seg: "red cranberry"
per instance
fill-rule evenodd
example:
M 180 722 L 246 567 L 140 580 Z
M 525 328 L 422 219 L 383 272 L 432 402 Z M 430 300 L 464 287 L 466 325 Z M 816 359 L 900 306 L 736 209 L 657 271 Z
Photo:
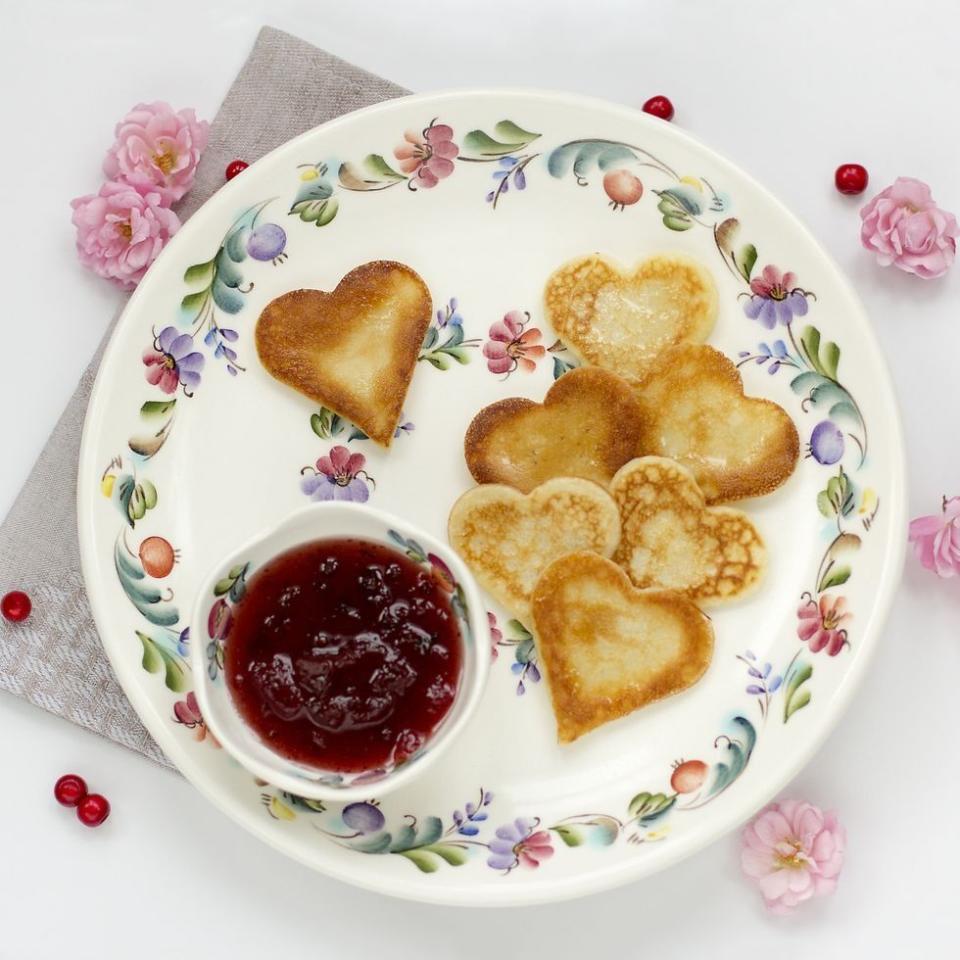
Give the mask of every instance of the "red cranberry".
M 674 107 L 670 99 L 663 95 L 655 95 L 647 100 L 642 107 L 643 112 L 667 121 L 673 120 L 674 115 Z
M 65 806 L 76 807 L 87 795 L 87 786 L 82 777 L 74 774 L 66 774 L 58 779 L 54 788 L 54 796 L 59 803 Z
M 77 804 L 77 816 L 84 825 L 94 827 L 101 825 L 107 818 L 110 812 L 110 805 L 106 798 L 99 794 L 88 794 Z
M 838 191 L 844 194 L 851 195 L 861 194 L 866 188 L 869 180 L 868 172 L 864 166 L 854 163 L 839 165 L 835 172 L 835 184 Z
M 240 159 L 234 159 L 226 168 L 225 173 L 225 177 L 227 181 L 231 180 L 246 169 L 249 165 L 248 163 Z
M 22 622 L 30 615 L 32 607 L 31 601 L 28 595 L 22 591 L 17 590 L 5 594 L 0 601 L 0 612 L 9 622 Z

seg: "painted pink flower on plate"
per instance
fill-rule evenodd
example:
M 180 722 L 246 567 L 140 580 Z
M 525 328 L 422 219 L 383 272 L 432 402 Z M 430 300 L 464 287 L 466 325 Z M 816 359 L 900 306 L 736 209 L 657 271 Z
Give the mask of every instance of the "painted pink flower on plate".
M 788 325 L 797 317 L 804 316 L 808 311 L 807 297 L 811 295 L 798 287 L 796 275 L 790 271 L 782 272 L 776 266 L 768 264 L 763 269 L 760 275 L 750 281 L 751 294 L 744 303 L 744 310 L 747 316 L 760 322 L 768 329 L 773 329 L 777 324 Z
M 489 338 L 482 351 L 487 360 L 488 369 L 493 373 L 509 375 L 519 367 L 527 372 L 533 372 L 536 368 L 536 361 L 544 356 L 546 352 L 545 347 L 539 343 L 542 337 L 541 331 L 535 327 L 526 328 L 531 318 L 529 314 L 515 309 L 504 315 L 503 319 L 492 324 L 488 334 Z
M 193 731 L 194 738 L 198 743 L 208 738 L 213 746 L 220 747 L 219 743 L 209 730 L 202 716 L 197 699 L 194 692 L 190 691 L 183 700 L 176 701 L 173 706 L 174 718 L 176 722 Z
M 835 890 L 844 859 L 846 834 L 833 812 L 825 813 L 811 803 L 789 800 L 767 806 L 743 829 L 742 837 L 741 864 L 744 874 L 756 882 L 768 908 L 779 915 L 789 913 L 799 904 L 814 897 L 828 895 Z
M 450 126 L 433 122 L 421 132 L 409 130 L 404 133 L 404 142 L 394 149 L 394 155 L 399 162 L 400 171 L 410 176 L 409 186 L 413 189 L 417 187 L 432 188 L 441 180 L 449 176 L 454 170 L 454 159 L 459 155 L 459 148 L 453 141 L 453 131 Z
M 363 454 L 353 453 L 345 446 L 339 445 L 332 447 L 330 452 L 317 460 L 315 472 L 309 467 L 301 480 L 301 490 L 314 501 L 351 501 L 361 503 L 369 499 L 369 484 L 372 480 L 363 469 L 366 461 Z
M 155 340 L 152 348 L 147 348 L 141 357 L 146 368 L 145 376 L 149 384 L 157 386 L 165 393 L 172 394 L 176 392 L 179 385 L 183 384 L 185 394 L 190 397 L 200 382 L 205 359 L 201 353 L 193 350 L 194 342 L 191 334 L 179 332 L 174 326 L 168 326 L 162 330 Z
M 499 655 L 498 645 L 503 640 L 503 633 L 499 628 L 496 615 L 492 611 L 487 611 L 487 616 L 491 639 L 491 659 L 495 661 Z
M 76 247 L 82 264 L 125 289 L 133 289 L 159 254 L 163 247 L 180 226 L 178 217 L 165 206 L 158 192 L 143 193 L 129 184 L 111 181 L 103 184 L 99 193 L 76 198 L 70 202 L 73 209 L 72 222 L 77 230 Z
M 910 522 L 908 537 L 916 555 L 924 568 L 934 571 L 939 577 L 948 578 L 960 574 L 960 496 L 948 499 L 944 496 L 941 514 L 918 517 Z
M 108 178 L 128 182 L 144 191 L 153 190 L 159 192 L 167 205 L 179 200 L 192 186 L 198 162 L 208 140 L 208 123 L 197 120 L 193 109 L 185 109 L 175 112 L 168 103 L 158 101 L 150 104 L 139 103 L 116 125 L 115 133 L 116 139 L 104 159 L 103 170 Z
M 819 604 L 809 596 L 799 607 L 797 633 L 800 639 L 808 644 L 811 652 L 816 653 L 824 649 L 829 656 L 836 656 L 847 643 L 847 631 L 843 624 L 852 619 L 852 614 L 847 611 L 847 602 L 845 597 L 835 597 L 825 594 L 820 597 Z
M 512 822 L 498 828 L 488 846 L 490 853 L 486 863 L 493 869 L 509 871 L 520 865 L 530 868 L 536 868 L 545 860 L 553 856 L 554 852 L 550 831 L 536 829 L 540 822 L 537 818 L 517 818 Z
M 930 187 L 922 181 L 912 178 L 900 177 L 863 207 L 860 213 L 862 219 L 861 240 L 864 247 L 874 252 L 880 265 L 895 265 L 900 269 L 924 278 L 935 278 L 944 274 L 954 261 L 957 238 L 960 232 L 954 215 L 940 209 L 932 198 Z

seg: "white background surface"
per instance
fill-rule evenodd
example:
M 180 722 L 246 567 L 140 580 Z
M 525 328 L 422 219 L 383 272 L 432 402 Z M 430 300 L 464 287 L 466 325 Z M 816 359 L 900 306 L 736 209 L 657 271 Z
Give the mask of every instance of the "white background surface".
M 420 0 L 384 5 L 313 0 L 165 0 L 163 4 L 98 0 L 0 2 L 0 91 L 4 131 L 0 153 L 0 273 L 5 304 L 0 319 L 0 515 L 9 508 L 118 302 L 114 289 L 80 268 L 73 253 L 68 200 L 98 187 L 100 159 L 121 114 L 138 100 L 166 99 L 211 118 L 263 22 L 270 22 L 418 92 L 461 86 L 524 85 L 577 91 L 637 105 L 657 91 L 672 96 L 680 125 L 751 172 L 801 216 L 854 280 L 884 346 L 902 405 L 909 463 L 911 515 L 935 511 L 942 493 L 960 493 L 955 360 L 960 348 L 960 268 L 936 283 L 876 268 L 857 242 L 859 202 L 834 193 L 831 172 L 840 161 L 863 161 L 878 189 L 902 174 L 926 179 L 943 207 L 960 212 L 957 49 L 960 9 L 954 2 L 805 1 L 489 0 L 481 4 Z M 960 666 L 960 584 L 939 582 L 910 560 L 882 644 L 859 695 L 830 740 L 787 793 L 838 809 L 849 833 L 848 862 L 837 894 L 785 920 L 768 916 L 739 874 L 736 839 L 731 836 L 664 874 L 611 893 L 560 906 L 483 913 L 402 903 L 341 886 L 280 857 L 222 817 L 175 774 L 3 694 L 0 703 L 0 958 L 255 957 L 268 949 L 293 957 L 447 958 L 624 956 L 821 957 L 954 956 L 960 931 L 956 689 Z M 115 805 L 111 820 L 100 830 L 85 830 L 51 799 L 52 782 L 68 769 L 80 772 Z M 0 570 L 0 593 L 14 584 L 16 571 Z

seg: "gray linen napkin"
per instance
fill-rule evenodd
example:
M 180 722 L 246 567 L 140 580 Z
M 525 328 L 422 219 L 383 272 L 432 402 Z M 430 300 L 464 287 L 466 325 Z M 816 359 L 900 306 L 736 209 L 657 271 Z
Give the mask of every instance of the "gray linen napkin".
M 163 763 L 170 764 L 140 722 L 116 681 L 96 631 L 80 572 L 76 508 L 76 481 L 80 438 L 85 411 L 105 343 L 104 338 L 0 530 L 0 594 L 15 587 L 28 591 L 35 610 L 26 622 L 12 626 L 0 617 L 0 688 Z M 211 125 L 209 144 L 201 161 L 193 188 L 177 210 L 185 220 L 222 185 L 225 166 L 236 157 L 252 162 L 293 137 L 341 114 L 407 93 L 404 89 L 343 61 L 295 37 L 265 26 Z

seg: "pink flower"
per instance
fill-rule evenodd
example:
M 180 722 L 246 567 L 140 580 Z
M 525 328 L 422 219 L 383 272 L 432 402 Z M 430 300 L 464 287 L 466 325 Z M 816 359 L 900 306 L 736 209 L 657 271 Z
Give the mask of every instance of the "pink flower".
M 213 746 L 220 747 L 219 743 L 207 727 L 202 715 L 194 692 L 190 691 L 183 700 L 175 701 L 173 708 L 175 721 L 192 730 L 196 741 L 201 742 L 208 737 Z
M 554 852 L 549 831 L 536 829 L 540 822 L 537 818 L 518 818 L 512 822 L 496 829 L 494 838 L 488 844 L 490 855 L 486 862 L 491 868 L 508 872 L 520 865 L 530 868 L 537 868 L 541 862 L 553 856 Z
M 503 632 L 499 629 L 496 615 L 490 611 L 487 611 L 488 622 L 491 639 L 491 658 L 495 661 L 498 657 L 499 653 L 498 646 L 503 637 Z
M 408 184 L 413 190 L 417 187 L 432 188 L 441 180 L 449 176 L 454 170 L 453 160 L 459 155 L 459 147 L 452 141 L 453 133 L 451 126 L 433 122 L 420 133 L 411 129 L 404 133 L 405 142 L 395 148 L 394 155 L 398 160 L 401 171 L 412 176 Z
M 329 454 L 321 456 L 316 462 L 316 469 L 304 468 L 301 484 L 302 491 L 314 501 L 342 501 L 365 502 L 369 499 L 369 485 L 373 482 L 364 469 L 365 459 L 363 454 L 351 452 L 346 446 L 338 445 L 331 448 Z
M 128 182 L 145 192 L 152 190 L 160 193 L 166 206 L 178 200 L 191 188 L 201 153 L 207 145 L 208 125 L 206 121 L 198 121 L 192 108 L 175 112 L 166 102 L 158 101 L 151 104 L 137 104 L 115 127 L 116 140 L 105 157 L 103 169 L 108 178 Z
M 925 568 L 933 571 L 942 578 L 948 578 L 960 574 L 960 497 L 949 498 L 943 497 L 942 514 L 918 517 L 910 522 L 908 538 L 914 547 L 915 554 Z
M 843 597 L 833 597 L 825 594 L 820 597 L 819 604 L 808 594 L 804 594 L 805 600 L 798 609 L 799 621 L 797 631 L 799 638 L 808 644 L 811 651 L 815 653 L 825 648 L 828 656 L 836 656 L 847 643 L 847 630 L 840 625 L 852 619 L 852 614 L 846 612 L 847 600 Z
M 790 271 L 782 272 L 774 265 L 766 265 L 761 274 L 750 281 L 751 293 L 744 302 L 744 311 L 748 317 L 759 320 L 767 329 L 772 329 L 778 324 L 789 325 L 795 317 L 806 315 L 808 308 L 807 297 L 811 295 L 797 286 L 796 275 Z
M 832 812 L 825 813 L 811 803 L 786 800 L 766 806 L 743 830 L 741 860 L 742 871 L 757 883 L 769 909 L 777 914 L 787 914 L 800 903 L 813 897 L 833 893 L 843 864 L 846 838 L 845 831 Z
M 945 273 L 954 261 L 957 237 L 960 233 L 955 216 L 937 208 L 928 185 L 916 179 L 901 177 L 866 204 L 860 212 L 862 220 L 861 239 L 863 246 L 875 252 L 879 263 L 884 266 L 892 264 L 905 271 L 926 278 L 936 278 Z
M 453 592 L 457 587 L 457 583 L 449 567 L 444 560 L 433 553 L 428 553 L 427 558 L 431 566 L 431 570 L 440 587 L 447 592 Z
M 489 330 L 489 340 L 483 347 L 483 354 L 487 359 L 488 369 L 494 373 L 503 373 L 508 375 L 519 367 L 528 372 L 536 370 L 536 360 L 544 356 L 546 352 L 544 346 L 538 344 L 542 335 L 538 328 L 525 329 L 530 320 L 530 314 L 515 310 L 507 313 L 502 320 L 492 324 Z
M 77 198 L 70 202 L 73 209 L 72 221 L 77 229 L 76 246 L 81 262 L 98 274 L 126 289 L 132 289 L 142 278 L 165 244 L 180 226 L 177 215 L 165 207 L 158 192 L 142 193 L 131 185 L 118 182 L 106 182 L 97 194 Z
M 155 338 L 153 346 L 144 351 L 142 359 L 146 368 L 145 373 L 146 380 L 168 394 L 174 394 L 182 383 L 187 396 L 192 396 L 195 389 L 200 383 L 205 360 L 202 354 L 193 350 L 194 342 L 190 334 L 180 332 L 174 327 L 168 326 Z

